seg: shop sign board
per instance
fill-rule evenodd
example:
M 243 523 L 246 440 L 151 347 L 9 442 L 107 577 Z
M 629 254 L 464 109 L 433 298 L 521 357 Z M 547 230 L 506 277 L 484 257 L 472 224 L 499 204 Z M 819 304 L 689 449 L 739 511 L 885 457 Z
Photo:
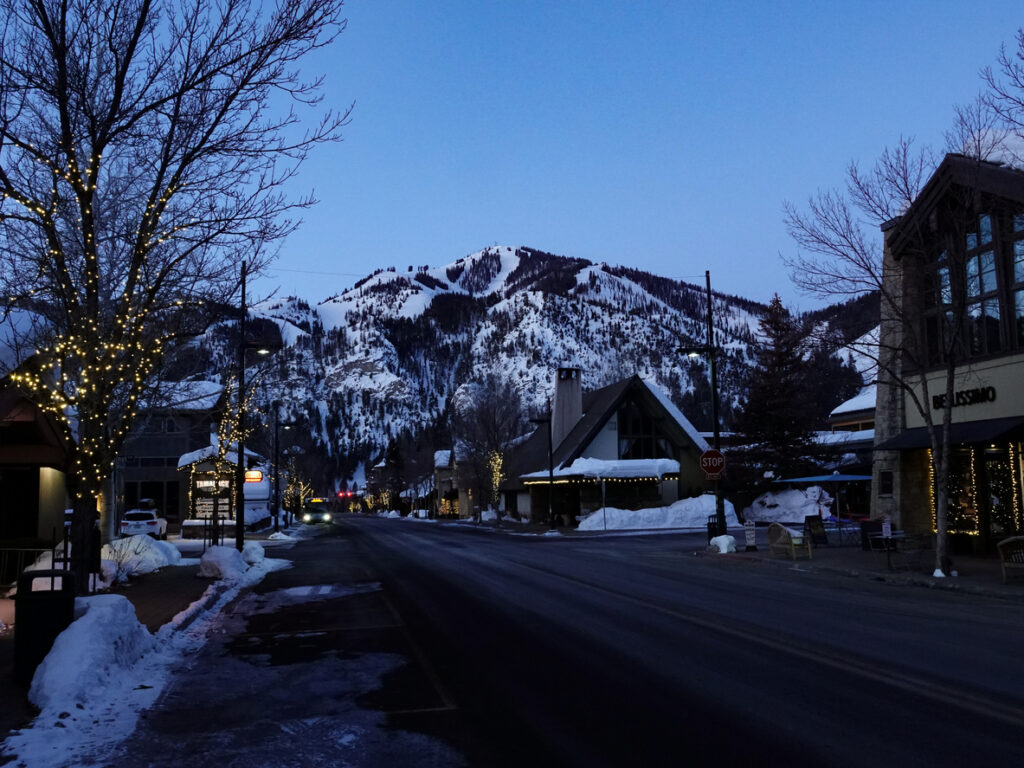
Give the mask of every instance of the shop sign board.
M 194 482 L 192 500 L 194 518 L 209 519 L 213 517 L 216 509 L 217 516 L 222 518 L 231 516 L 231 508 L 233 484 L 233 479 L 230 474 L 219 474 L 211 473 L 197 474 Z

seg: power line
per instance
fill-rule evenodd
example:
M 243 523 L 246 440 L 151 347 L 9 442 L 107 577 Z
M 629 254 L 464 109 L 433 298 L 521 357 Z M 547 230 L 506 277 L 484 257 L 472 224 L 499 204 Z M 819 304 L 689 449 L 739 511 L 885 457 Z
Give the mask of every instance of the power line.
M 364 273 L 351 273 L 311 270 L 306 270 L 290 269 L 277 267 L 273 267 L 270 271 L 277 272 L 285 272 L 306 274 L 319 275 L 346 276 L 352 276 L 357 277 L 364 276 Z

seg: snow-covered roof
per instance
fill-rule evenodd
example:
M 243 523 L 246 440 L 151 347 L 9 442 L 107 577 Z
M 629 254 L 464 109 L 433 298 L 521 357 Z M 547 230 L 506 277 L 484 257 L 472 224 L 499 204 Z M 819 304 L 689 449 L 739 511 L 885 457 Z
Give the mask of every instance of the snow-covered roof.
M 219 445 L 216 435 L 211 435 L 211 445 L 182 455 L 177 462 L 179 469 L 204 461 L 216 458 L 219 454 Z M 229 463 L 235 463 L 238 455 L 238 443 L 232 443 L 227 446 L 225 458 Z M 253 459 L 259 463 L 266 463 L 266 458 L 245 447 L 244 452 L 246 459 Z
M 814 440 L 818 445 L 825 446 L 833 446 L 842 445 L 855 442 L 874 442 L 875 429 L 856 430 L 856 431 L 843 430 L 816 432 Z
M 679 472 L 679 462 L 671 459 L 605 460 L 590 458 L 578 458 L 569 466 L 555 468 L 554 477 L 576 477 L 620 479 L 658 477 Z M 549 471 L 538 471 L 522 475 L 523 480 L 538 479 L 548 479 Z
M 874 410 L 876 406 L 876 385 L 872 384 L 862 389 L 859 394 L 836 407 L 832 411 L 830 415 L 832 417 L 868 410 Z
M 450 464 L 451 454 L 451 450 L 439 450 L 434 452 L 434 468 L 447 468 Z
M 168 382 L 163 385 L 158 395 L 141 403 L 141 410 L 170 409 L 181 411 L 203 411 L 213 409 L 224 392 L 225 387 L 217 382 L 205 380 Z

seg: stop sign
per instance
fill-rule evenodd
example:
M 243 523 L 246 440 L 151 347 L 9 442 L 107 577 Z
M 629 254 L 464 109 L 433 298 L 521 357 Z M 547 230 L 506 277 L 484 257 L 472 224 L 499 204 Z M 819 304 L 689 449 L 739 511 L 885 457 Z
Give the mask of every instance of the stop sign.
M 717 480 L 724 471 L 726 462 L 725 456 L 717 449 L 712 448 L 703 452 L 700 457 L 700 465 L 708 480 Z

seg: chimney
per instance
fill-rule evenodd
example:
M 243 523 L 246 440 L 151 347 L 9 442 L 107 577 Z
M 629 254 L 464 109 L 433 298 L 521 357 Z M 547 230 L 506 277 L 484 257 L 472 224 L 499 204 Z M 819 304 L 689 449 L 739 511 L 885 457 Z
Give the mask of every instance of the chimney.
M 558 367 L 556 374 L 552 413 L 552 444 L 556 449 L 575 426 L 582 416 L 581 369 L 576 367 Z

